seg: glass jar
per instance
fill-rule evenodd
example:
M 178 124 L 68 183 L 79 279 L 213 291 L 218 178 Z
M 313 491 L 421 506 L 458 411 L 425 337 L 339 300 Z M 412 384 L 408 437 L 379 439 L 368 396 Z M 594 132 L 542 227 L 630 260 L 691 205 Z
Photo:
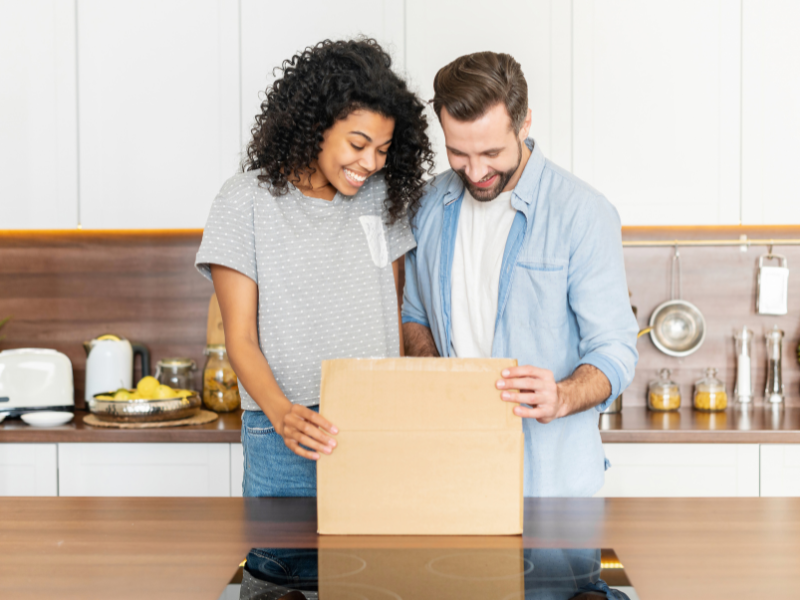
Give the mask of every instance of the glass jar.
M 216 412 L 228 412 L 238 409 L 241 403 L 237 377 L 228 359 L 225 346 L 221 344 L 207 345 L 204 353 L 207 357 L 203 371 L 203 403 L 206 408 Z
M 671 374 L 670 369 L 662 369 L 659 373 L 659 379 L 651 381 L 648 387 L 648 398 L 647 405 L 650 410 L 659 411 L 670 411 L 679 410 L 681 403 L 681 397 L 678 385 L 669 379 Z
M 165 358 L 158 361 L 155 374 L 155 378 L 162 384 L 176 389 L 193 390 L 194 386 L 193 381 L 193 373 L 197 368 L 195 361 L 188 358 Z
M 706 368 L 706 377 L 695 382 L 694 403 L 694 408 L 703 411 L 724 411 L 727 407 L 727 394 L 723 382 L 716 378 L 717 369 L 713 368 Z

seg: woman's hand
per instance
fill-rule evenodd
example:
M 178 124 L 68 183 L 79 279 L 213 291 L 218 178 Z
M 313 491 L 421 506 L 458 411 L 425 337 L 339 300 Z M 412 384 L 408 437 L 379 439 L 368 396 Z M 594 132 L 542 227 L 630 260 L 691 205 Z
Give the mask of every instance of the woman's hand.
M 276 426 L 276 430 L 282 437 L 286 446 L 299 456 L 312 460 L 318 460 L 320 456 L 319 452 L 330 454 L 336 446 L 336 441 L 327 434 L 334 435 L 338 433 L 338 429 L 315 411 L 303 406 L 293 404 L 289 410 L 285 412 L 279 426 Z

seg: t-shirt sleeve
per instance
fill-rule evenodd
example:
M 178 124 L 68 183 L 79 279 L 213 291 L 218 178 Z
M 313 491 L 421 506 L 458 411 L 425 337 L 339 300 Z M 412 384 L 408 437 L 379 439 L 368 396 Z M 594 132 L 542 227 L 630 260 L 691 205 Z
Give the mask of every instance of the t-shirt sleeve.
M 213 202 L 195 262 L 196 267 L 206 278 L 211 279 L 210 264 L 221 265 L 235 270 L 258 282 L 255 244 L 254 221 L 254 196 L 252 186 L 241 176 L 236 176 L 225 184 Z
M 403 215 L 391 225 L 387 225 L 386 231 L 387 237 L 387 244 L 389 252 L 390 262 L 393 262 L 404 255 L 410 250 L 416 247 L 416 242 L 411 229 L 408 217 Z

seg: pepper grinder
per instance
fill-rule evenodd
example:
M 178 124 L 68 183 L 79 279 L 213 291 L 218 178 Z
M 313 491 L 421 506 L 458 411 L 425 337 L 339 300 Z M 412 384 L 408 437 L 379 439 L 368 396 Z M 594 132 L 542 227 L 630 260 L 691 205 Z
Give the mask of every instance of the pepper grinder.
M 745 326 L 741 330 L 736 332 L 735 339 L 737 358 L 736 383 L 734 393 L 735 401 L 739 404 L 752 404 L 753 398 L 751 348 L 753 336 L 753 332 Z
M 785 333 L 775 325 L 772 330 L 765 334 L 767 357 L 767 375 L 765 391 L 765 402 L 772 405 L 784 403 L 784 391 L 782 379 L 782 341 Z

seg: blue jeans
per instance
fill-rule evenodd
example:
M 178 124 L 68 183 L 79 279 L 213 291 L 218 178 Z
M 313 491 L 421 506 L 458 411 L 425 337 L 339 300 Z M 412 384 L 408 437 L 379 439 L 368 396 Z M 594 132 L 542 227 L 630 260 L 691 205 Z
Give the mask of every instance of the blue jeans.
M 260 411 L 244 411 L 242 417 L 242 426 L 241 439 L 244 451 L 243 495 L 247 497 L 316 497 L 316 462 L 299 456 L 289 449 L 264 413 Z M 318 412 L 319 406 L 314 406 L 310 409 Z

